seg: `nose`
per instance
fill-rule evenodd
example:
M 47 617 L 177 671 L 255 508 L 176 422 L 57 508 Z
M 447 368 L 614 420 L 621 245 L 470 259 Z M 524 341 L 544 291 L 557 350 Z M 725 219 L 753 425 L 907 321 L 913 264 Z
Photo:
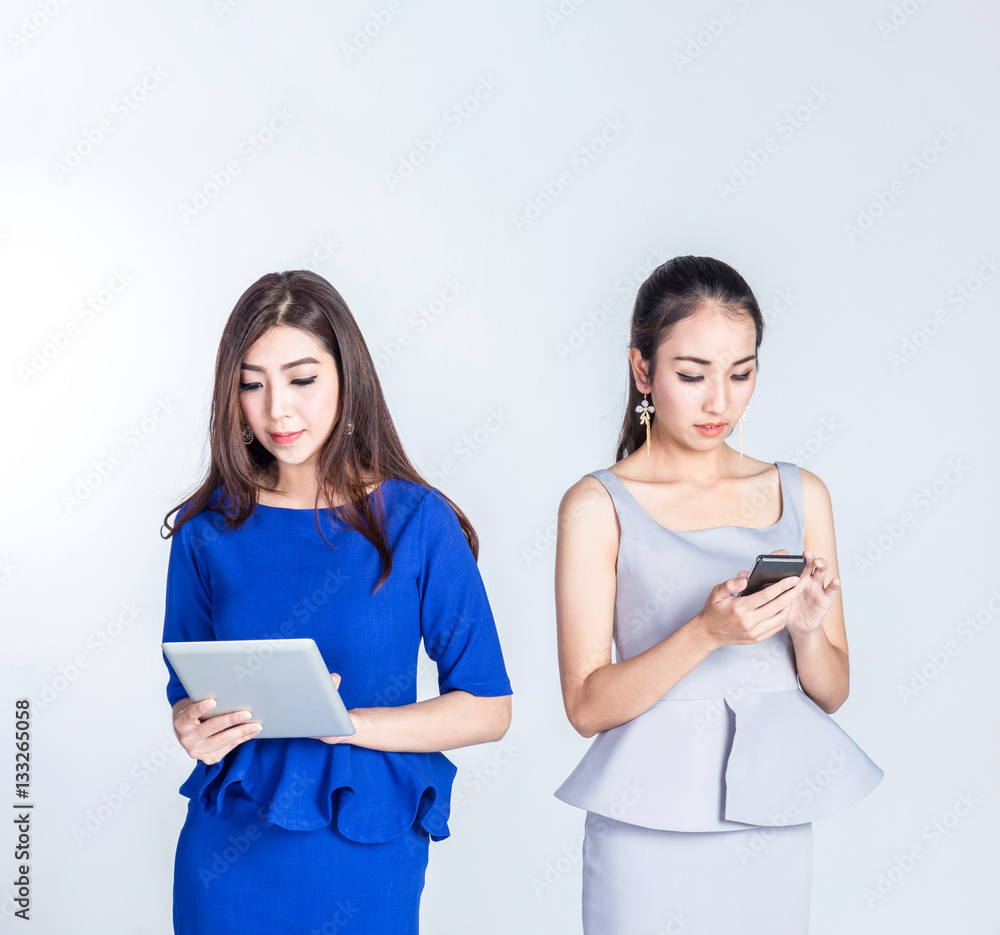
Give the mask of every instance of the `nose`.
M 275 382 L 268 388 L 268 415 L 271 421 L 277 425 L 279 425 L 288 411 L 288 390 L 281 386 L 279 382 Z
M 704 410 L 715 418 L 728 410 L 728 387 L 725 379 L 706 379 L 707 387 L 703 405 Z

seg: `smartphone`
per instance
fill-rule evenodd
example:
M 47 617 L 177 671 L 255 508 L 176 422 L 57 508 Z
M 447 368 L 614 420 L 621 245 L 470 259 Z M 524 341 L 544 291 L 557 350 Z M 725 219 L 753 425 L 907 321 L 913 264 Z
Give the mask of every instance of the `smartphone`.
M 737 596 L 741 596 L 754 593 L 784 578 L 794 575 L 800 575 L 807 565 L 803 555 L 758 555 L 749 576 L 746 586 Z

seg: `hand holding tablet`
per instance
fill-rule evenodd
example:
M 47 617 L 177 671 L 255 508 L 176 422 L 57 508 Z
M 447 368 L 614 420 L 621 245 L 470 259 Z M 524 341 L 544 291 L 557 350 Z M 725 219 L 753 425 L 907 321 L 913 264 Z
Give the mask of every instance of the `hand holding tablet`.
M 176 737 L 190 757 L 209 765 L 219 762 L 236 746 L 254 737 L 262 729 L 258 722 L 246 723 L 253 715 L 248 711 L 240 711 L 214 717 L 208 716 L 217 703 L 213 697 L 193 703 L 189 697 L 176 702 L 173 724 Z M 186 702 L 178 711 L 176 706 Z
M 224 718 L 220 730 L 244 723 L 261 725 L 257 738 L 351 736 L 355 730 L 337 688 L 339 677 L 333 680 L 313 639 L 256 640 L 172 642 L 162 643 L 163 651 L 191 699 L 202 705 L 208 699 L 215 699 L 215 705 L 208 704 L 198 713 L 203 720 Z M 252 720 L 247 721 L 242 711 L 250 712 Z M 238 742 L 250 738 L 245 733 Z M 226 747 L 236 746 L 227 740 Z

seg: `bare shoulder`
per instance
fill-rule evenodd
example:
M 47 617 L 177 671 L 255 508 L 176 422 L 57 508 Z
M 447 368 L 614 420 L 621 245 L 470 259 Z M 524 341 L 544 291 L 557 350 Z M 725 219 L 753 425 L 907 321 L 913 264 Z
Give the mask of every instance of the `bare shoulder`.
M 827 486 L 818 475 L 802 467 L 798 467 L 801 480 L 804 517 L 803 517 L 807 536 L 811 539 L 815 534 L 826 535 L 833 535 L 833 511 L 831 497 Z
M 592 476 L 584 476 L 570 487 L 563 496 L 559 505 L 558 524 L 560 536 L 567 533 L 574 538 L 582 536 L 610 545 L 617 546 L 619 531 L 617 514 L 610 494 L 601 481 Z
M 604 484 L 595 477 L 587 475 L 581 478 L 566 491 L 561 500 L 559 510 L 560 524 L 564 521 L 571 524 L 579 523 L 588 524 L 595 521 L 599 522 L 616 516 L 612 499 Z
M 830 493 L 826 485 L 818 475 L 800 466 L 798 469 L 801 480 L 804 500 L 817 506 L 824 505 L 828 507 L 831 501 Z

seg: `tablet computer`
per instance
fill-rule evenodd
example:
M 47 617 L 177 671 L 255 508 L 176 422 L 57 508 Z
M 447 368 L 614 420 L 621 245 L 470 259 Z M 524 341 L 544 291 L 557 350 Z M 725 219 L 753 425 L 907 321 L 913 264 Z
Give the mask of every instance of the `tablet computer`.
M 162 649 L 192 701 L 214 697 L 218 705 L 205 717 L 211 717 L 248 709 L 253 716 L 249 723 L 258 722 L 263 726 L 256 738 L 347 736 L 355 734 L 355 729 L 315 641 L 308 638 L 259 640 L 221 640 L 162 643 Z

